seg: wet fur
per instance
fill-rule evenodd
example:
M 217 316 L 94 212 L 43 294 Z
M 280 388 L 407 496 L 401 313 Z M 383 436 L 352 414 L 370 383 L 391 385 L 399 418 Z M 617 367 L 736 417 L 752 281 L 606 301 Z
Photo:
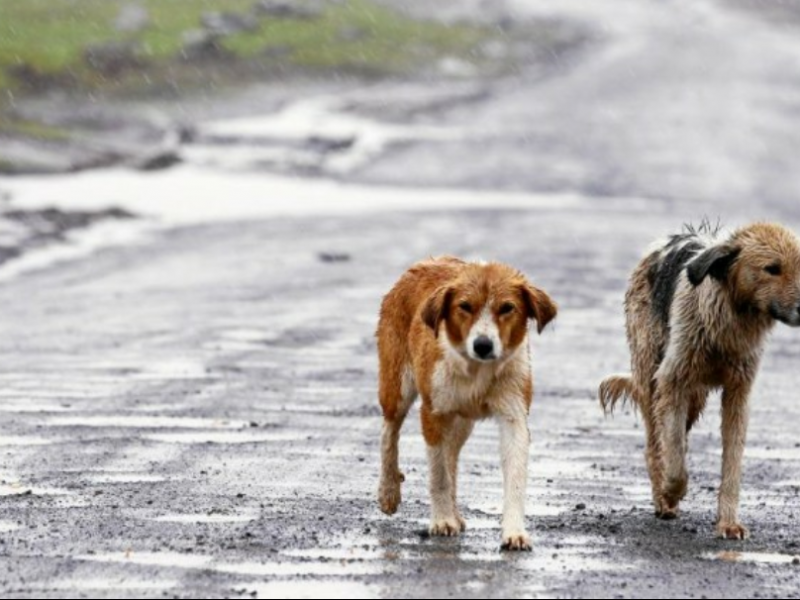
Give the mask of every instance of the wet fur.
M 501 429 L 501 460 L 504 476 L 503 547 L 512 550 L 529 550 L 531 544 L 525 527 L 524 510 L 529 442 L 527 420 L 533 394 L 527 322 L 534 319 L 540 332 L 556 315 L 557 307 L 546 293 L 532 285 L 520 272 L 500 263 L 468 263 L 451 256 L 419 262 L 407 271 L 383 300 L 377 333 L 380 370 L 379 397 L 384 417 L 379 505 L 385 514 L 395 514 L 401 502 L 401 486 L 405 478 L 399 470 L 399 438 L 403 423 L 417 395 L 422 397 L 422 430 L 428 448 L 432 513 L 430 534 L 440 536 L 456 536 L 466 527 L 458 509 L 456 496 L 459 455 L 477 420 L 495 417 Z M 466 343 L 475 327 L 488 327 L 496 339 L 499 355 L 489 362 L 472 358 Z
M 718 508 L 717 531 L 722 538 L 744 539 L 749 533 L 738 521 L 738 511 L 742 458 L 748 419 L 748 398 L 760 364 L 765 338 L 777 319 L 793 326 L 800 326 L 800 246 L 795 235 L 779 225 L 755 224 L 728 235 L 709 227 L 684 232 L 648 254 L 633 273 L 625 302 L 627 334 L 632 357 L 632 374 L 611 376 L 601 383 L 599 391 L 602 408 L 611 413 L 620 402 L 631 401 L 643 416 L 647 438 L 646 456 L 657 516 L 674 519 L 689 484 L 685 461 L 688 433 L 704 410 L 709 392 L 722 389 L 723 469 Z

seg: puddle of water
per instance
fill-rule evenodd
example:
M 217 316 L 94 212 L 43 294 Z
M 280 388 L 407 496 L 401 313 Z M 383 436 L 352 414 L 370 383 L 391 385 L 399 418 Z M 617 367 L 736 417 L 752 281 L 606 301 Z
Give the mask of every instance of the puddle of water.
M 126 219 L 121 221 L 101 222 L 81 231 L 68 233 L 66 237 L 68 243 L 42 247 L 6 263 L 0 271 L 0 282 L 10 280 L 22 273 L 41 269 L 88 256 L 103 248 L 139 244 L 143 244 L 149 240 L 152 225 L 140 219 Z
M 87 481 L 97 484 L 115 484 L 138 483 L 157 483 L 166 481 L 166 477 L 145 473 L 138 473 L 131 472 L 127 473 L 103 473 L 88 477 Z M 176 479 L 173 476 L 172 480 Z
M 254 329 L 240 328 L 238 329 L 231 329 L 220 333 L 222 339 L 243 342 L 260 344 L 264 342 L 266 337 L 265 331 L 261 329 Z
M 25 414 L 26 413 L 63 413 L 71 411 L 73 409 L 57 404 L 36 404 L 31 402 L 30 399 L 26 399 L 26 404 L 22 404 L 6 403 L 0 404 L 0 412 Z
M 565 459 L 563 454 L 558 457 L 539 454 L 534 450 L 530 462 L 530 473 L 532 478 L 570 478 L 575 479 L 585 477 L 592 464 L 597 462 L 597 458 L 590 458 L 586 456 L 577 455 L 570 459 Z M 476 465 L 484 465 L 488 468 L 494 468 L 500 465 L 500 455 L 496 444 L 493 440 L 489 445 L 473 444 L 466 449 L 464 460 Z
M 561 573 L 566 571 L 578 569 L 583 572 L 591 571 L 595 572 L 628 570 L 636 568 L 634 563 L 624 565 L 600 558 L 595 555 L 599 552 L 588 550 L 586 546 L 582 544 L 577 547 L 571 546 L 559 548 L 555 553 L 534 552 L 532 557 L 521 560 L 518 565 L 521 569 L 551 573 Z M 594 541 L 595 546 L 601 545 L 602 541 Z
M 59 443 L 63 440 L 57 439 L 51 439 L 33 436 L 10 436 L 0 435 L 0 446 L 12 446 L 16 447 L 33 446 L 43 446 Z
M 164 552 L 160 553 L 136 552 L 131 551 L 123 553 L 114 553 L 91 555 L 83 555 L 76 558 L 80 561 L 120 564 L 129 564 L 142 566 L 169 567 L 188 569 L 206 569 L 213 563 L 213 558 L 208 556 Z
M 30 495 L 37 496 L 65 496 L 70 495 L 73 493 L 65 489 L 50 488 L 44 488 L 27 486 L 17 483 L 13 483 L 8 485 L 0 485 L 0 497 L 6 497 Z
M 214 375 L 208 373 L 204 364 L 188 359 L 162 359 L 149 365 L 144 369 L 137 373 L 132 374 L 130 378 L 142 380 L 155 379 L 161 380 L 166 379 L 205 379 L 214 378 Z
M 503 513 L 503 509 L 502 488 L 493 488 L 495 490 L 500 489 L 498 499 L 492 502 L 467 502 L 467 508 L 478 511 L 486 515 L 493 515 L 489 517 L 472 518 L 466 517 L 468 526 L 473 527 L 472 523 L 491 523 L 490 527 L 498 527 Z M 526 504 L 525 514 L 532 517 L 555 517 L 570 512 L 575 506 L 553 506 L 532 500 Z
M 791 564 L 800 564 L 800 556 L 775 553 L 743 552 L 726 551 L 702 554 L 702 558 L 705 560 L 739 563 L 764 564 L 782 565 Z
M 255 592 L 257 598 L 284 598 L 288 600 L 300 600 L 322 598 L 327 598 L 332 600 L 361 599 L 374 599 L 382 597 L 375 588 L 359 582 L 339 582 L 331 581 L 317 582 L 295 581 L 276 581 L 265 584 L 259 583 L 244 586 L 248 592 Z
M 246 575 L 258 577 L 280 577 L 303 576 L 336 577 L 377 574 L 381 571 L 380 565 L 367 563 L 342 561 L 328 563 L 312 562 L 308 563 L 280 562 L 259 563 L 255 562 L 227 563 L 216 563 L 213 557 L 200 555 L 173 553 L 141 553 L 131 551 L 123 553 L 113 553 L 81 556 L 77 559 L 92 562 L 119 564 L 129 564 L 141 566 L 170 567 L 194 570 L 206 570 L 235 575 Z
M 635 502 L 646 502 L 652 500 L 652 488 L 648 485 L 635 485 L 631 486 L 627 486 L 623 487 L 623 491 L 627 498 Z
M 377 574 L 383 570 L 381 565 L 375 563 L 353 562 L 344 560 L 333 562 L 303 562 L 299 563 L 289 562 L 281 563 L 277 562 L 263 563 L 250 562 L 217 564 L 211 568 L 216 571 L 229 574 L 242 575 L 249 575 L 261 577 L 281 577 L 304 576 L 331 577 L 359 576 Z
M 117 415 L 101 416 L 87 415 L 81 416 L 77 415 L 65 417 L 54 417 L 46 421 L 47 425 L 57 427 L 125 428 L 158 429 L 243 429 L 249 427 L 248 422 L 217 419 L 159 416 L 131 415 Z
M 240 444 L 263 443 L 282 441 L 294 441 L 308 438 L 307 434 L 282 432 L 268 433 L 252 433 L 248 431 L 232 432 L 195 432 L 154 434 L 142 436 L 146 439 L 162 443 L 191 445 L 198 444 Z
M 774 487 L 787 488 L 800 488 L 800 480 L 783 480 L 785 481 L 780 481 L 773 484 Z M 0 439 L 0 445 L 2 442 Z
M 258 158 L 292 164 L 296 162 L 303 165 L 315 163 L 314 152 L 304 147 L 303 143 L 312 139 L 325 140 L 334 144 L 349 141 L 349 147 L 345 146 L 338 152 L 327 157 L 325 163 L 326 169 L 339 173 L 345 173 L 382 152 L 387 145 L 400 141 L 423 139 L 460 139 L 463 133 L 459 131 L 423 125 L 399 125 L 379 122 L 341 111 L 338 98 L 314 98 L 293 103 L 276 113 L 262 116 L 231 119 L 208 124 L 201 131 L 201 140 L 210 143 L 235 139 L 242 145 L 253 146 L 239 157 L 243 167 L 255 163 L 254 159 Z M 226 150 L 233 147 L 228 143 Z
M 397 550 L 392 550 L 376 548 L 366 549 L 353 545 L 349 547 L 333 548 L 322 548 L 290 550 L 282 552 L 283 556 L 308 560 L 327 560 L 338 561 L 361 560 L 366 561 L 383 560 L 389 558 L 399 558 L 401 553 Z
M 563 478 L 565 477 L 576 478 L 584 476 L 591 469 L 591 464 L 598 459 L 593 460 L 585 456 L 576 456 L 572 459 L 564 460 L 563 457 L 559 458 L 547 456 L 537 456 L 534 452 L 530 464 L 530 472 L 533 477 L 542 478 Z
M 468 525 L 471 529 L 490 529 L 499 527 L 502 514 L 502 504 L 497 502 L 479 503 L 467 503 L 468 509 L 476 510 L 488 515 L 497 515 L 493 518 L 466 518 Z M 558 516 L 570 512 L 572 507 L 561 507 L 543 504 L 539 502 L 530 501 L 526 508 L 526 515 L 533 517 L 547 517 Z
M 637 429 L 600 429 L 591 431 L 591 435 L 597 435 L 609 437 L 641 438 L 644 439 L 644 431 Z
M 222 524 L 245 523 L 253 521 L 257 519 L 258 515 L 254 514 L 178 514 L 166 515 L 154 518 L 152 521 L 182 524 Z
M 106 579 L 100 578 L 85 579 L 81 578 L 63 580 L 32 586 L 36 588 L 54 590 L 97 591 L 123 591 L 127 592 L 144 591 L 168 591 L 179 586 L 180 582 L 173 580 L 139 580 L 126 578 L 117 579 L 111 578 Z
M 747 447 L 745 451 L 745 457 L 763 460 L 783 460 L 796 461 L 800 460 L 800 448 L 779 448 Z M 716 448 L 711 451 L 713 454 L 721 456 L 722 452 L 721 448 Z
M 0 390 L 0 399 L 29 403 L 39 401 L 50 401 L 73 402 L 107 398 L 111 390 L 110 386 L 99 390 L 97 385 L 93 387 L 88 382 L 83 385 L 83 389 L 72 389 L 80 387 L 78 384 L 71 386 L 65 382 L 60 383 L 58 389 L 50 389 L 42 388 L 42 381 L 38 381 L 38 389 L 30 390 L 26 386 L 18 385 L 14 387 Z M 67 412 L 66 409 L 54 412 Z M 40 374 L 31 374 L 38 378 Z
M 334 406 L 325 406 L 318 403 L 310 404 L 288 403 L 284 403 L 276 406 L 267 406 L 263 409 L 268 412 L 283 412 L 302 413 L 325 414 L 329 414 L 334 412 L 338 409 Z M 352 396 L 352 388 L 349 391 Z
M 589 199 L 576 194 L 540 194 L 432 188 L 420 188 L 410 197 L 406 189 L 351 185 L 329 180 L 308 180 L 255 173 L 238 173 L 218 172 L 201 167 L 185 165 L 143 177 L 139 173 L 123 169 L 96 170 L 75 175 L 55 176 L 44 179 L 38 176 L 22 177 L 4 181 L 4 187 L 13 195 L 15 207 L 24 208 L 41 208 L 55 205 L 65 209 L 96 210 L 112 205 L 143 215 L 157 214 L 166 224 L 194 224 L 208 222 L 231 222 L 250 218 L 295 215 L 323 216 L 394 210 L 411 211 L 490 209 L 570 208 L 584 205 Z M 263 202 L 265 189 L 286 201 L 278 203 Z M 180 189 L 192 189 L 192 194 L 176 194 Z M 154 197 L 168 200 L 153 204 Z M 230 200 L 220 204 L 219 197 L 226 197 Z

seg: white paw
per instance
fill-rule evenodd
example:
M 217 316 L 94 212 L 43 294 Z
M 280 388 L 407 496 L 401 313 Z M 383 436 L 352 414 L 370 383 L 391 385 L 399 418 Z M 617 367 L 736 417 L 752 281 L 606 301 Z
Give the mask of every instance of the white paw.
M 532 551 L 532 543 L 529 535 L 523 531 L 515 532 L 504 533 L 503 537 L 503 541 L 501 549 L 504 551 L 525 551 L 527 552 Z
M 429 531 L 432 537 L 456 537 L 460 535 L 463 530 L 462 527 L 462 522 L 456 517 L 450 517 L 452 518 L 440 519 L 432 521 Z
M 747 528 L 738 523 L 721 522 L 717 526 L 717 533 L 720 538 L 728 540 L 739 540 L 741 541 L 749 539 L 749 532 Z

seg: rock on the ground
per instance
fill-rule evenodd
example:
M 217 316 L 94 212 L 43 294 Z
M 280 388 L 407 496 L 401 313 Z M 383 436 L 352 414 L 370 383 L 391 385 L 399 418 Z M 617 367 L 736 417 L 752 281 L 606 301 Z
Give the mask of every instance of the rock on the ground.
M 186 139 L 189 132 L 186 128 L 178 127 L 165 133 L 160 143 L 147 148 L 142 152 L 135 156 L 131 162 L 131 166 L 142 171 L 153 171 L 166 169 L 182 162 L 181 147 Z
M 219 35 L 210 31 L 209 30 L 192 30 L 184 32 L 182 39 L 182 56 L 188 60 L 198 60 L 214 58 L 218 58 L 225 55 L 225 51 L 221 44 L 221 40 Z
M 147 28 L 150 23 L 150 16 L 148 10 L 143 5 L 136 3 L 132 3 L 122 6 L 115 20 L 114 24 L 117 31 L 131 33 L 139 32 Z
M 253 13 L 258 16 L 265 16 L 281 18 L 302 19 L 312 19 L 317 18 L 321 15 L 322 9 L 315 5 L 304 3 L 294 2 L 287 0 L 258 0 L 253 7 Z
M 70 73 L 64 72 L 49 72 L 43 71 L 25 62 L 21 62 L 7 68 L 6 72 L 14 82 L 26 91 L 35 92 L 42 92 L 54 89 L 68 89 L 73 87 L 76 83 L 75 76 Z
M 22 255 L 26 252 L 57 242 L 63 241 L 69 232 L 85 229 L 103 221 L 135 218 L 133 213 L 114 207 L 97 211 L 64 210 L 59 208 L 48 207 L 39 209 L 17 209 L 0 211 L 0 264 Z
M 84 54 L 85 61 L 91 68 L 107 76 L 115 76 L 127 70 L 142 66 L 142 60 L 140 56 L 140 47 L 137 42 L 129 41 L 112 41 L 102 43 L 92 44 L 86 47 Z
M 251 15 L 231 12 L 205 12 L 201 18 L 201 22 L 205 30 L 215 35 L 222 36 L 234 35 L 239 33 L 256 31 L 260 25 L 258 19 Z

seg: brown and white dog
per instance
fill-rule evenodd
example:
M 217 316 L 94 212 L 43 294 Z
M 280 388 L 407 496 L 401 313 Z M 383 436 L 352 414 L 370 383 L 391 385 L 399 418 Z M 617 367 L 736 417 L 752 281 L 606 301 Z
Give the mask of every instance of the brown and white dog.
M 722 481 L 719 493 L 717 532 L 722 538 L 745 539 L 749 533 L 739 521 L 738 513 L 742 460 L 748 422 L 748 398 L 759 367 L 765 338 L 777 320 L 794 327 L 800 326 L 800 243 L 794 234 L 778 224 L 755 224 L 725 235 L 707 226 L 677 235 L 648 254 L 633 273 L 626 298 L 627 334 L 632 356 L 632 375 L 610 376 L 600 386 L 600 401 L 608 413 L 620 399 L 631 399 L 643 415 L 647 437 L 646 455 L 657 516 L 668 519 L 677 517 L 679 503 L 687 492 L 688 477 L 686 467 L 687 435 L 704 410 L 709 392 L 722 389 Z
M 377 333 L 380 368 L 379 398 L 383 410 L 382 467 L 379 494 L 380 508 L 388 515 L 396 513 L 401 500 L 401 484 L 405 479 L 398 466 L 398 444 L 402 425 L 418 393 L 422 398 L 422 429 L 428 448 L 432 513 L 430 532 L 432 536 L 457 536 L 467 527 L 457 505 L 456 487 L 459 455 L 477 420 L 494 417 L 499 421 L 501 437 L 501 462 L 504 481 L 503 548 L 510 550 L 530 550 L 531 544 L 524 517 L 530 438 L 527 421 L 533 394 L 528 335 L 528 319 L 535 319 L 539 332 L 556 316 L 557 306 L 546 293 L 530 284 L 519 271 L 500 263 L 468 263 L 450 256 L 418 262 L 405 273 L 383 300 Z

